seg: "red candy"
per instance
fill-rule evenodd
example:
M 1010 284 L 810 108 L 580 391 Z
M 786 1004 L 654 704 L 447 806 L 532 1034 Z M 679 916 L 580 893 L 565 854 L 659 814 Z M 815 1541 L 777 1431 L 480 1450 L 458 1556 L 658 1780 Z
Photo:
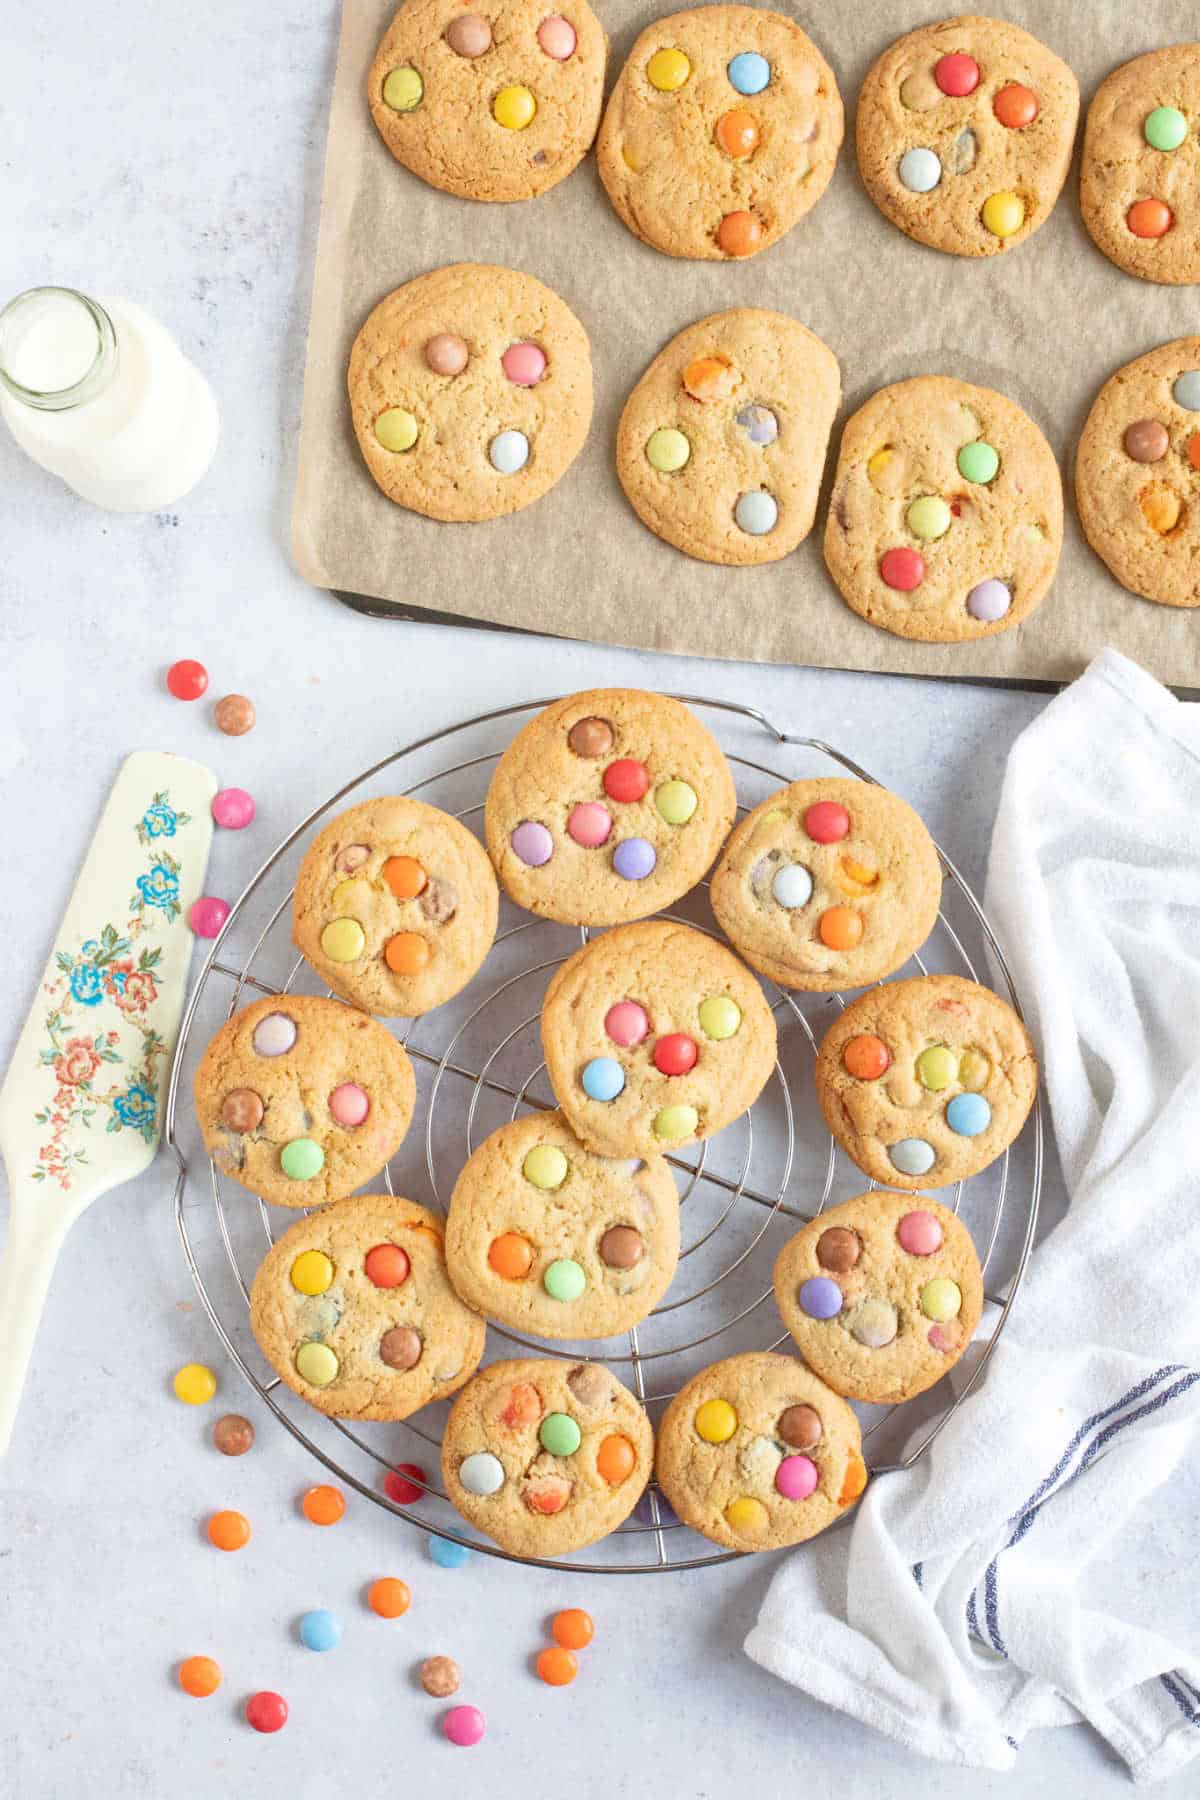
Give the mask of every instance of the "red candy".
M 925 562 L 919 552 L 907 547 L 900 547 L 887 550 L 881 559 L 879 567 L 880 575 L 886 586 L 899 591 L 911 591 L 919 587 L 925 576 Z
M 604 774 L 603 785 L 610 798 L 620 803 L 634 803 L 642 799 L 647 791 L 649 783 L 648 771 L 643 763 L 634 759 L 620 759 L 609 765 Z
M 390 1243 L 373 1246 L 364 1259 L 364 1270 L 369 1280 L 378 1288 L 394 1288 L 403 1284 L 410 1272 L 410 1261 L 406 1252 L 400 1247 Z
M 850 828 L 850 819 L 846 808 L 839 803 L 830 801 L 821 801 L 807 807 L 803 817 L 804 829 L 812 840 L 819 843 L 834 843 L 846 838 Z
M 387 1471 L 383 1481 L 384 1493 L 396 1504 L 410 1504 L 425 1497 L 425 1486 L 416 1485 L 414 1480 L 405 1480 L 404 1476 L 413 1477 L 420 1483 L 426 1483 L 428 1479 L 422 1466 L 406 1463 L 398 1465 L 396 1469 Z
M 939 89 L 945 94 L 952 97 L 966 97 L 974 92 L 980 80 L 979 66 L 971 56 L 961 53 L 953 53 L 941 57 L 934 67 L 934 78 Z
M 666 1076 L 675 1076 L 685 1074 L 693 1068 L 697 1060 L 698 1052 L 696 1042 L 689 1036 L 682 1033 L 673 1033 L 659 1039 L 654 1048 L 653 1059 L 656 1068 Z
M 209 682 L 208 672 L 202 664 L 195 660 L 184 659 L 174 663 L 167 671 L 166 684 L 169 691 L 175 698 L 184 701 L 193 701 L 201 697 L 206 692 Z
M 262 1733 L 273 1733 L 281 1730 L 288 1718 L 288 1705 L 285 1699 L 276 1692 L 265 1690 L 254 1694 L 246 1703 L 245 1714 L 248 1723 L 256 1730 Z

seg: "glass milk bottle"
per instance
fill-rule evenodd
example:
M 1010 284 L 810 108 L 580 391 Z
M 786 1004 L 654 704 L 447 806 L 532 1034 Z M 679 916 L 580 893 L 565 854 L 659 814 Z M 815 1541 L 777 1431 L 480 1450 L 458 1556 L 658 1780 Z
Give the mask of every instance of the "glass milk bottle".
M 185 357 L 167 330 L 132 302 L 107 299 L 101 302 L 69 288 L 45 287 L 22 292 L 0 312 L 0 413 L 19 444 L 34 461 L 57 475 L 86 500 L 112 511 L 154 512 L 176 503 L 202 479 L 216 451 L 219 428 L 216 401 L 206 380 Z

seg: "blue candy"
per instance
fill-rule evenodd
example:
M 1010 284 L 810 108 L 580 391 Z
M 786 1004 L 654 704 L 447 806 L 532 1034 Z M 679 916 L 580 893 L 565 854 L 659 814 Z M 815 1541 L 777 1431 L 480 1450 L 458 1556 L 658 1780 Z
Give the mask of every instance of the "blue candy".
M 967 1137 L 974 1137 L 985 1131 L 992 1119 L 990 1104 L 983 1095 L 972 1092 L 956 1095 L 949 1103 L 946 1109 L 946 1122 L 955 1133 Z
M 317 1609 L 303 1615 L 299 1624 L 299 1635 L 304 1646 L 313 1651 L 325 1652 L 336 1648 L 341 1641 L 342 1629 L 336 1616 L 328 1609 Z
M 1180 374 L 1173 386 L 1173 398 L 1181 408 L 1191 411 L 1200 411 L 1200 370 L 1189 370 Z
M 599 1057 L 588 1062 L 582 1071 L 581 1084 L 586 1094 L 592 1099 L 603 1102 L 611 1102 L 623 1091 L 625 1078 L 622 1068 L 613 1058 Z
M 745 52 L 735 55 L 728 65 L 727 73 L 730 83 L 738 93 L 747 96 L 757 94 L 767 87 L 771 74 L 770 65 L 764 57 L 754 52 Z
M 438 1566 L 449 1569 L 459 1568 L 468 1561 L 471 1553 L 465 1545 L 435 1536 L 430 1539 L 430 1554 L 432 1559 Z

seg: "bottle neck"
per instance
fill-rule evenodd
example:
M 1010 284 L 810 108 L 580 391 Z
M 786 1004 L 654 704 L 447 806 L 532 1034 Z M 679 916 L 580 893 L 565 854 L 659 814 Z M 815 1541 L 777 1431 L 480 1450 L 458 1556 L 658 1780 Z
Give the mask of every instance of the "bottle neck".
M 39 412 L 64 412 L 82 406 L 102 393 L 112 381 L 117 365 L 117 338 L 111 317 L 96 301 L 73 289 L 58 287 L 33 288 L 16 296 L 0 312 L 0 394 Z

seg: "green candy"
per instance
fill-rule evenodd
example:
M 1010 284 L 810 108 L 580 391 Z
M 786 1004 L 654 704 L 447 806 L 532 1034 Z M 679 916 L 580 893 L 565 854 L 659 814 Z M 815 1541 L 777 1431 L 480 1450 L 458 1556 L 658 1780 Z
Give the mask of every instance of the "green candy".
M 653 1132 L 658 1139 L 675 1140 L 686 1139 L 693 1136 L 698 1126 L 698 1113 L 695 1107 L 688 1104 L 675 1104 L 660 1109 L 653 1122 Z
M 920 540 L 935 540 L 941 538 L 949 529 L 952 517 L 948 504 L 938 496 L 925 495 L 914 499 L 908 508 L 906 516 L 909 529 Z
M 318 1387 L 329 1385 L 337 1376 L 339 1367 L 337 1356 L 326 1345 L 310 1341 L 302 1344 L 295 1355 L 295 1368 L 300 1377 L 311 1385 Z
M 539 1429 L 539 1442 L 545 1451 L 554 1456 L 563 1457 L 572 1455 L 580 1446 L 582 1435 L 579 1425 L 571 1416 L 555 1412 L 546 1415 Z
M 307 1138 L 298 1138 L 285 1145 L 280 1153 L 280 1163 L 283 1173 L 290 1178 L 303 1181 L 311 1179 L 321 1172 L 325 1162 L 324 1152 L 316 1142 Z
M 544 1289 L 552 1299 L 563 1303 L 577 1301 L 585 1290 L 587 1279 L 583 1268 L 573 1259 L 559 1259 L 549 1264 L 544 1272 L 542 1280 Z
M 536 1188 L 546 1191 L 557 1189 L 566 1178 L 568 1171 L 568 1159 L 560 1147 L 553 1145 L 544 1144 L 535 1146 L 526 1154 L 522 1166 L 523 1175 Z
M 996 449 L 984 440 L 977 440 L 963 446 L 958 452 L 957 465 L 960 473 L 965 480 L 978 484 L 987 484 L 994 480 L 1000 466 L 1000 458 Z
M 917 1061 L 917 1073 L 922 1085 L 928 1090 L 936 1092 L 946 1088 L 955 1078 L 958 1071 L 958 1058 L 945 1046 L 931 1046 L 922 1052 Z
M 406 66 L 391 69 L 384 82 L 382 92 L 384 102 L 393 110 L 400 112 L 412 111 L 420 104 L 424 93 L 422 77 L 414 68 Z
M 934 1279 L 925 1284 L 920 1291 L 919 1300 L 921 1311 L 927 1317 L 935 1321 L 944 1322 L 955 1318 L 961 1309 L 962 1297 L 959 1287 L 952 1279 L 942 1277 Z
M 659 472 L 677 473 L 687 464 L 691 453 L 690 443 L 682 432 L 673 428 L 658 428 L 649 437 L 645 446 L 645 455 L 652 468 Z
M 693 788 L 683 780 L 673 779 L 659 785 L 655 793 L 655 804 L 660 815 L 666 823 L 673 825 L 685 825 L 692 817 L 699 801 Z
M 1159 106 L 1152 110 L 1145 119 L 1143 129 L 1145 139 L 1152 148 L 1165 152 L 1175 151 L 1184 141 L 1188 130 L 1187 120 L 1180 110 L 1172 106 Z
M 698 1018 L 701 1029 L 708 1038 L 715 1041 L 725 1040 L 736 1034 L 740 1026 L 742 1014 L 736 1003 L 726 996 L 710 996 L 703 1001 L 698 1010 Z

